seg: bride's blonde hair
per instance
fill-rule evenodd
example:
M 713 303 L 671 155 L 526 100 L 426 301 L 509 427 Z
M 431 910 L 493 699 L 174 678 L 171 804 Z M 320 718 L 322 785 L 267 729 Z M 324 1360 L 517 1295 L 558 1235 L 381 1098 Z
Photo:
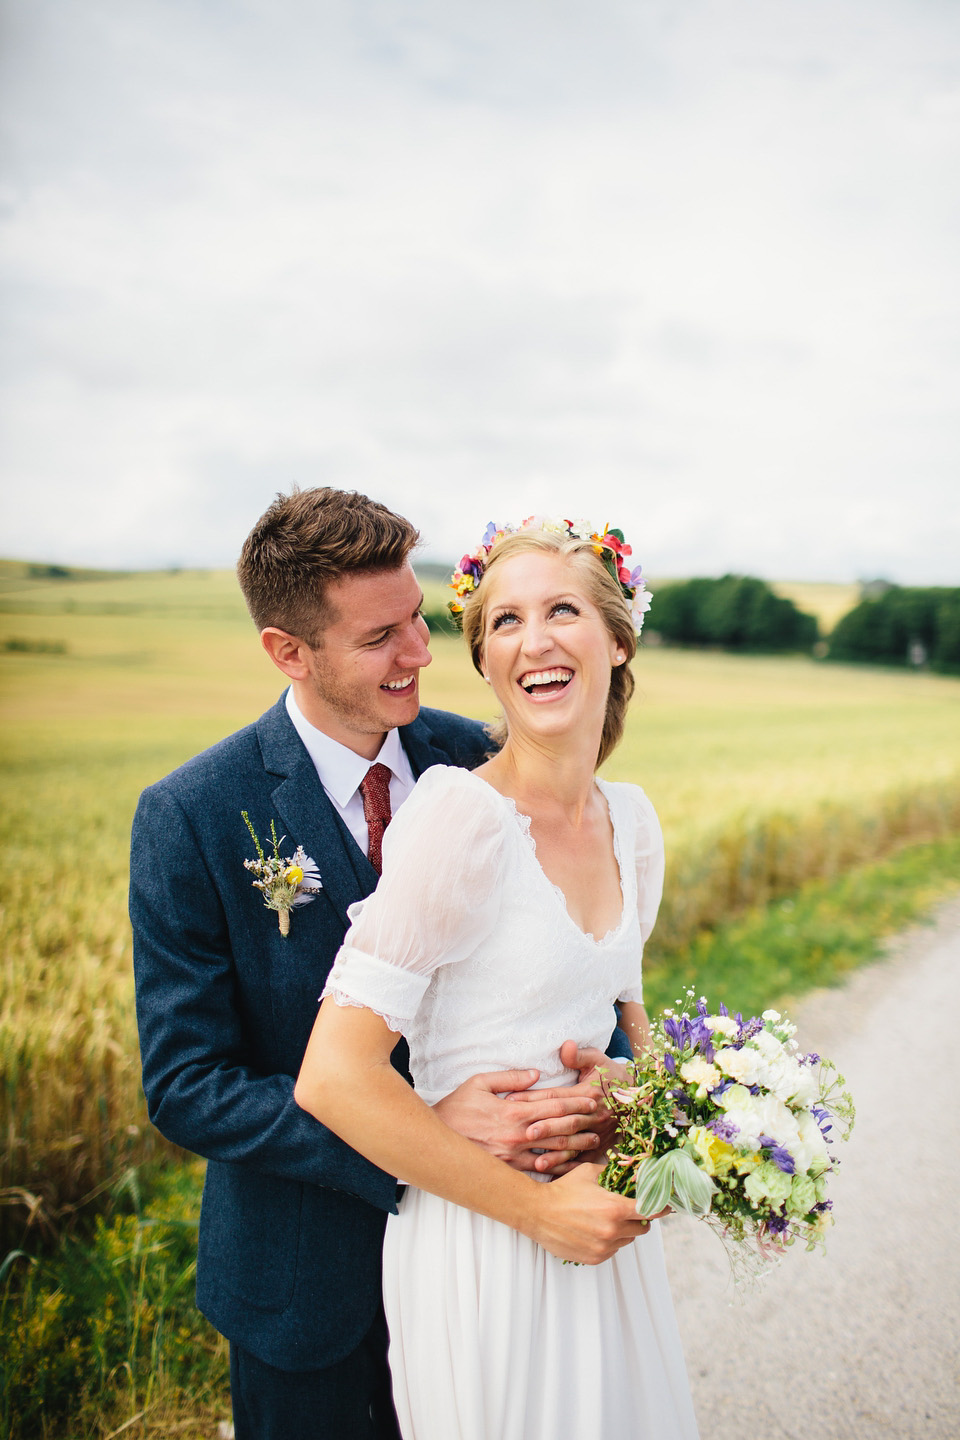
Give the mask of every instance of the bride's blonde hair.
M 483 676 L 483 641 L 490 571 L 500 563 L 522 553 L 558 554 L 578 570 L 589 598 L 599 611 L 612 638 L 626 653 L 626 663 L 612 667 L 605 717 L 596 765 L 600 766 L 622 739 L 629 702 L 634 692 L 635 682 L 630 663 L 637 652 L 637 637 L 630 611 L 620 585 L 597 554 L 591 541 L 545 530 L 527 529 L 503 536 L 493 547 L 486 561 L 482 583 L 463 599 L 462 629 L 475 668 Z M 501 717 L 488 728 L 492 738 L 500 747 L 508 736 L 505 719 Z

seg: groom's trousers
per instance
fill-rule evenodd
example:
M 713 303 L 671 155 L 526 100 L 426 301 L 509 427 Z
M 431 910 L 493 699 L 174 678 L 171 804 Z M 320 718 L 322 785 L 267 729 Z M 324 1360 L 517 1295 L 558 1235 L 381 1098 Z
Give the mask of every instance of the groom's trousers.
M 230 1347 L 231 1387 L 235 1440 L 401 1440 L 391 1396 L 387 1357 L 387 1331 L 382 1309 L 358 1349 L 337 1363 L 322 1370 L 292 1372 L 276 1369 L 232 1343 Z

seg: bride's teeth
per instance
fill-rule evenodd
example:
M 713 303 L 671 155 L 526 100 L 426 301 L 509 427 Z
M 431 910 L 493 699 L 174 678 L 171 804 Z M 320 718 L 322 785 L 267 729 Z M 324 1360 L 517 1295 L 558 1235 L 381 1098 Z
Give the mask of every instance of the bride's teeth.
M 527 674 L 522 677 L 521 683 L 525 689 L 538 685 L 557 683 L 568 681 L 572 678 L 572 672 L 564 668 Z

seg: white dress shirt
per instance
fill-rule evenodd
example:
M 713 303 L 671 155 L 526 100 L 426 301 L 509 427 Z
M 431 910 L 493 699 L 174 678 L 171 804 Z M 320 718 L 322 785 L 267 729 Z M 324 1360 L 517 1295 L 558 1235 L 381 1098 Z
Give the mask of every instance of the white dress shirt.
M 291 686 L 286 693 L 285 702 L 287 711 L 315 766 L 320 782 L 331 802 L 344 821 L 365 856 L 368 851 L 368 827 L 364 816 L 363 801 L 359 787 L 371 765 L 378 762 L 387 766 L 391 772 L 390 787 L 391 811 L 395 813 L 414 788 L 415 777 L 396 728 L 389 731 L 375 760 L 366 759 L 318 729 L 308 721 L 295 701 Z

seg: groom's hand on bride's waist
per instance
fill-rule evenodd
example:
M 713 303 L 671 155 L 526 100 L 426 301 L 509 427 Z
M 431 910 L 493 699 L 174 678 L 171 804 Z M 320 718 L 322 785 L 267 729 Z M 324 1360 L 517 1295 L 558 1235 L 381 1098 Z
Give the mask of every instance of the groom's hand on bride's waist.
M 534 1166 L 537 1171 L 557 1176 L 565 1174 L 585 1159 L 596 1161 L 614 1141 L 616 1130 L 616 1122 L 606 1106 L 598 1067 L 607 1060 L 601 1051 L 579 1049 L 568 1041 L 577 1057 L 590 1056 L 582 1065 L 565 1060 L 567 1068 L 580 1070 L 580 1078 L 577 1084 L 548 1091 L 530 1091 L 508 1097 L 526 1104 L 536 1103 L 539 1096 L 548 1094 L 561 1097 L 569 1104 L 577 1103 L 588 1107 L 577 1133 L 567 1134 L 570 1123 L 574 1122 L 574 1111 L 569 1115 L 566 1122 L 532 1117 L 527 1129 L 527 1142 L 536 1147 L 544 1147 L 545 1153 L 536 1156 Z M 582 1144 L 588 1132 L 595 1139 L 593 1145 Z M 548 1143 L 556 1148 L 546 1149 Z
M 532 1089 L 540 1073 L 536 1070 L 510 1070 L 474 1076 L 432 1107 L 448 1126 L 516 1169 L 564 1174 L 581 1156 L 600 1147 L 608 1126 L 598 1087 L 589 1081 L 570 1086 Z
M 591 1150 L 579 1145 L 573 1155 L 567 1154 L 558 1159 L 555 1153 L 539 1156 L 535 1163 L 536 1170 L 549 1172 L 556 1176 L 564 1174 L 585 1160 L 591 1162 L 602 1161 L 608 1148 L 614 1143 L 617 1122 L 605 1104 L 604 1088 L 607 1083 L 625 1080 L 627 1073 L 623 1062 L 609 1058 L 604 1052 L 594 1047 L 579 1046 L 571 1039 L 560 1047 L 560 1058 L 566 1069 L 578 1071 L 580 1077 L 577 1084 L 560 1093 L 596 1100 L 596 1106 L 589 1123 L 589 1130 L 597 1136 L 597 1143 Z M 543 1124 L 535 1121 L 528 1130 L 528 1138 L 539 1146 Z M 539 1092 L 527 1092 L 533 1097 Z

